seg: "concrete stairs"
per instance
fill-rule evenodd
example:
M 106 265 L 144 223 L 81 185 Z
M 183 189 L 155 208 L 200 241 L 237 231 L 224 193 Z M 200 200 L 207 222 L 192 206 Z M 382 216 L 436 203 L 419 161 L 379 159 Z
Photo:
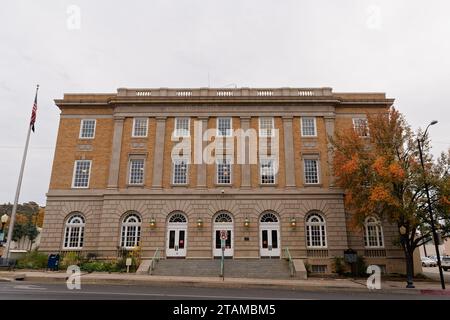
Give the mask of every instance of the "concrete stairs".
M 225 277 L 240 278 L 254 278 L 277 279 L 289 279 L 289 266 L 287 261 L 283 259 L 225 259 Z M 218 277 L 220 270 L 220 259 L 165 259 L 159 261 L 152 275 L 177 276 L 193 276 Z

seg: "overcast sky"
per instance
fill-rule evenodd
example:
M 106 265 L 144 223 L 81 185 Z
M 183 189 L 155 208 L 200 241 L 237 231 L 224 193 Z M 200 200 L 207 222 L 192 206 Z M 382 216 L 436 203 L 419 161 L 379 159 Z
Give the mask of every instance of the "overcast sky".
M 35 201 L 43 205 L 48 187 L 57 132 L 59 112 L 52 99 L 63 97 L 63 92 L 115 92 L 118 87 L 193 87 L 208 86 L 215 87 L 232 86 L 269 87 L 309 87 L 330 86 L 335 91 L 367 91 L 386 92 L 388 97 L 396 99 L 396 105 L 414 128 L 423 127 L 432 119 L 438 119 L 440 123 L 432 128 L 433 153 L 437 154 L 450 147 L 449 123 L 450 61 L 450 1 L 372 0 L 249 1 L 181 0 L 177 1 L 47 0 L 33 1 L 1 1 L 0 17 L 0 203 L 13 201 L 36 83 L 40 84 L 36 133 L 32 134 L 20 201 Z

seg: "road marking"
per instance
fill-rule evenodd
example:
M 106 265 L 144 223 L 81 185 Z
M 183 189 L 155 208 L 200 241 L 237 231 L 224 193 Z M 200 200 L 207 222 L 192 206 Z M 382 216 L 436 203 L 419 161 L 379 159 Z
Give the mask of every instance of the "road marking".
M 33 290 L 47 290 L 47 288 L 42 287 L 35 285 L 17 285 L 12 288 L 18 289 Z

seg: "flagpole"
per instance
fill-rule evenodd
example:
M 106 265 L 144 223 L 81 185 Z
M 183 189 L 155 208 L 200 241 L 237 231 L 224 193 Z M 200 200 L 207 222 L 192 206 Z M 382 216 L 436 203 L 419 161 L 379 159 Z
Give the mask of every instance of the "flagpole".
M 27 137 L 22 160 L 20 172 L 17 186 L 16 190 L 15 199 L 12 211 L 9 225 L 8 232 L 6 247 L 6 259 L 9 259 L 10 253 L 10 247 L 12 239 L 14 228 L 16 214 L 18 203 L 20 192 L 22 181 L 24 170 L 27 154 L 32 125 L 30 122 L 28 129 Z M 37 85 L 36 92 L 36 98 L 38 93 L 39 85 Z

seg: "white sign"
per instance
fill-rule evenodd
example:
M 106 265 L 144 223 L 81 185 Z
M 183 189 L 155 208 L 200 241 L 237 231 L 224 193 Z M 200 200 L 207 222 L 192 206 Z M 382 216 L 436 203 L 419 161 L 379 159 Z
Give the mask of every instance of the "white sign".
M 127 258 L 126 261 L 126 266 L 131 266 L 132 264 L 132 259 L 131 258 Z

